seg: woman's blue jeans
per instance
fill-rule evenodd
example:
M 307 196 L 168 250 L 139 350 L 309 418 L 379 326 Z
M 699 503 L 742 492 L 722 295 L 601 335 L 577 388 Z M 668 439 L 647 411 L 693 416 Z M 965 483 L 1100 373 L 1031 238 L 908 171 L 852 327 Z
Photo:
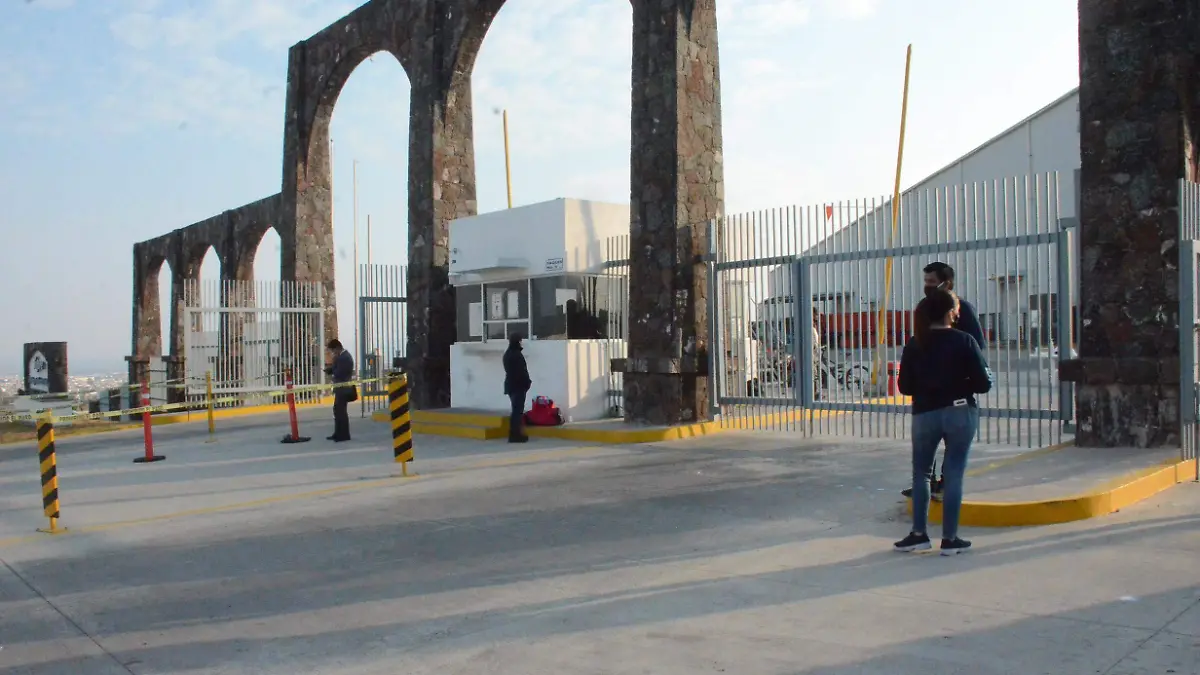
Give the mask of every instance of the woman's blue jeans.
M 912 421 L 913 520 L 912 531 L 926 534 L 930 504 L 930 484 L 936 452 L 941 441 L 945 441 L 945 455 L 942 472 L 944 479 L 943 508 L 943 539 L 956 538 L 963 496 L 964 475 L 972 443 L 979 426 L 979 412 L 977 407 L 964 405 L 948 407 L 915 415 Z

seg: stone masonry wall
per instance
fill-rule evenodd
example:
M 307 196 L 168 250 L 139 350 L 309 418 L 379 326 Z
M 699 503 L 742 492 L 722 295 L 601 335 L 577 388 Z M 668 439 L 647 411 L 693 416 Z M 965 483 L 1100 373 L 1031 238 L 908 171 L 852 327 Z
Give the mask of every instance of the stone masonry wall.
M 1186 175 L 1195 180 L 1194 142 L 1188 132 L 1196 120 L 1196 35 L 1200 17 L 1195 0 L 1080 0 L 1081 213 L 1080 358 L 1064 367 L 1062 378 L 1077 381 L 1078 444 L 1086 446 L 1177 446 L 1180 441 L 1179 390 L 1179 356 L 1178 181 Z
M 698 375 L 706 369 L 708 341 L 707 278 L 701 257 L 708 252 L 708 221 L 722 214 L 724 205 L 720 91 L 715 0 L 634 0 L 634 18 L 631 241 L 629 343 L 625 379 L 626 420 L 656 424 L 674 424 L 708 418 L 708 378 Z

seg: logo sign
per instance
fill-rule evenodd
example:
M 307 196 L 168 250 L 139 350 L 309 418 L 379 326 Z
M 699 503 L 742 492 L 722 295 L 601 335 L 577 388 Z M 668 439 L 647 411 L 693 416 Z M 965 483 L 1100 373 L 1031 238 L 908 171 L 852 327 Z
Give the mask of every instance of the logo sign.
M 557 258 L 550 258 L 545 260 L 545 272 L 561 272 L 565 269 L 564 258 L 559 257 Z
M 29 376 L 27 384 L 30 392 L 49 393 L 50 389 L 49 382 L 49 365 L 47 360 L 44 356 L 41 351 L 35 351 L 30 359 L 29 366 Z

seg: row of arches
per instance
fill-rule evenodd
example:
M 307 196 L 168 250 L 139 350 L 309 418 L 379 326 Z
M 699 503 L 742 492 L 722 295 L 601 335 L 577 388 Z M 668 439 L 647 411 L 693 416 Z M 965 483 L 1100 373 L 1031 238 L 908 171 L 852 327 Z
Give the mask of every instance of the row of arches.
M 486 29 L 489 37 L 480 45 L 472 80 L 473 129 L 476 140 L 478 212 L 504 209 L 507 191 L 500 110 L 508 110 L 512 119 L 513 173 L 517 178 L 517 204 L 552 199 L 561 195 L 618 202 L 628 199 L 628 162 L 630 89 L 626 78 L 597 83 L 599 71 L 623 70 L 631 58 L 632 9 L 628 3 L 569 3 L 548 15 L 532 3 L 507 3 L 512 7 L 477 28 Z M 358 214 L 359 264 L 371 262 L 402 265 L 408 263 L 408 180 L 411 86 L 406 70 L 392 51 L 382 50 L 364 58 L 329 90 L 333 98 L 322 103 L 328 107 L 334 285 L 337 292 L 337 333 L 348 336 L 355 331 L 354 268 L 355 210 Z M 274 281 L 281 280 L 281 243 L 278 233 L 269 228 L 254 252 L 253 279 Z M 554 54 L 552 46 L 522 43 L 522 37 L 532 32 L 542 38 L 579 30 L 586 25 L 606 27 L 604 42 L 572 41 L 566 54 Z M 159 325 L 163 353 L 170 353 L 171 262 L 168 258 L 158 271 Z M 206 247 L 198 277 L 212 282 L 222 278 L 221 260 L 214 245 Z M 595 158 L 598 169 L 579 178 L 569 179 L 581 156 Z M 558 95 L 553 95 L 565 72 L 589 76 Z M 603 119 L 593 117 L 600 101 L 607 102 Z M 373 218 L 372 237 L 367 241 L 367 217 Z
M 394 166 L 402 177 L 387 192 L 401 208 L 408 226 L 397 247 L 408 259 L 408 352 L 414 405 L 439 408 L 449 404 L 449 350 L 456 337 L 453 289 L 448 280 L 447 232 L 451 220 L 479 213 L 481 195 L 477 189 L 476 134 L 498 144 L 500 134 L 478 134 L 476 127 L 489 121 L 499 127 L 496 109 L 514 106 L 507 100 L 483 103 L 488 112 L 477 114 L 472 85 L 485 36 L 491 31 L 504 0 L 371 0 L 290 50 L 283 150 L 283 177 L 275 223 L 282 227 L 281 279 L 322 285 L 327 336 L 346 331 L 345 282 L 356 271 L 340 262 L 348 258 L 335 243 L 335 222 L 345 222 L 345 188 L 335 189 L 332 167 L 354 160 L 330 146 L 335 107 L 351 77 L 365 63 L 399 61 L 409 105 L 393 99 L 393 118 L 407 123 L 407 163 Z M 581 8 L 608 5 L 626 14 L 628 46 L 618 52 L 610 40 L 593 41 L 595 48 L 578 55 L 586 61 L 607 53 L 631 67 L 631 80 L 612 79 L 615 98 L 637 105 L 610 104 L 609 109 L 628 109 L 631 125 L 612 125 L 625 138 L 612 138 L 586 117 L 567 121 L 568 137 L 590 140 L 622 157 L 623 171 L 602 170 L 610 176 L 624 174 L 612 196 L 639 205 L 631 224 L 631 241 L 640 249 L 704 248 L 704 241 L 680 242 L 675 231 L 684 224 L 705 222 L 724 209 L 715 1 L 683 0 L 664 3 L 585 3 L 580 0 L 557 16 L 568 18 Z M 705 344 L 706 321 L 687 312 L 655 314 L 645 336 L 631 335 L 631 351 L 657 360 L 678 350 L 657 337 L 677 334 L 688 344 Z M 634 296 L 658 306 L 659 297 L 669 293 L 704 294 L 703 279 L 688 268 L 663 288 L 663 277 L 636 270 L 630 285 Z M 529 118 L 549 155 L 571 166 L 579 165 L 579 154 L 540 133 L 546 125 Z M 551 96 L 512 95 L 510 86 L 492 87 L 537 112 L 563 93 L 559 82 Z M 528 200 L 563 195 L 608 198 L 582 193 L 574 186 L 538 181 L 550 194 L 529 193 Z M 562 67 L 561 54 L 539 54 L 532 43 L 514 53 L 530 55 L 524 68 L 540 61 Z M 669 399 L 684 395 L 676 377 L 658 378 L 658 373 L 645 376 L 670 389 Z M 596 91 L 579 77 L 569 96 L 579 98 Z M 666 406 L 690 411 L 694 405 L 675 402 Z M 690 178 L 677 175 L 687 157 Z M 690 68 L 679 69 L 681 54 L 691 62 Z M 699 229 L 688 229 L 689 237 L 704 238 Z M 488 172 L 500 186 L 501 172 Z M 593 62 L 580 70 L 595 74 Z M 638 153 L 624 151 L 636 142 Z
M 278 233 L 274 228 L 268 228 L 253 253 L 252 279 L 264 281 L 279 281 L 281 277 L 282 242 Z M 164 258 L 157 273 L 158 303 L 160 319 L 159 330 L 161 348 L 159 353 L 151 356 L 167 355 L 170 351 L 171 327 L 171 311 L 173 294 L 178 292 L 174 287 L 174 273 L 169 259 Z M 214 245 L 209 245 L 202 257 L 196 277 L 202 281 L 216 282 L 222 279 L 222 261 Z M 203 297 L 202 301 L 207 306 L 215 305 L 220 299 L 215 297 Z M 202 289 L 202 293 L 207 293 L 207 289 Z

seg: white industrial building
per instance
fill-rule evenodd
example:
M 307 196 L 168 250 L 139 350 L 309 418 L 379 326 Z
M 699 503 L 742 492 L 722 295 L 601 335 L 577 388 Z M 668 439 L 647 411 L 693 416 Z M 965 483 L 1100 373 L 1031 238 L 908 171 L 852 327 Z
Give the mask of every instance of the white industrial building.
M 956 290 L 975 305 L 989 340 L 998 343 L 1049 344 L 1057 334 L 1052 325 L 1057 296 L 1058 249 L 1047 235 L 1041 243 L 1000 246 L 996 240 L 1058 232 L 1077 212 L 1076 176 L 1080 165 L 1079 100 L 1077 88 L 902 193 L 899 229 L 893 239 L 891 200 L 829 205 L 815 216 L 800 217 L 798 241 L 789 252 L 761 242 L 752 248 L 776 250 L 768 255 L 799 253 L 830 258 L 810 266 L 815 313 L 875 312 L 883 302 L 887 285 L 883 255 L 857 257 L 854 253 L 920 247 L 894 258 L 887 310 L 910 310 L 921 297 L 921 270 L 929 261 L 942 260 L 957 269 Z M 791 314 L 793 268 L 781 265 L 756 276 L 760 301 L 753 307 L 758 321 L 773 322 Z M 982 249 L 967 243 L 990 239 L 992 246 Z M 1076 237 L 1071 258 L 1078 261 Z M 1071 279 L 1072 299 L 1078 282 Z

